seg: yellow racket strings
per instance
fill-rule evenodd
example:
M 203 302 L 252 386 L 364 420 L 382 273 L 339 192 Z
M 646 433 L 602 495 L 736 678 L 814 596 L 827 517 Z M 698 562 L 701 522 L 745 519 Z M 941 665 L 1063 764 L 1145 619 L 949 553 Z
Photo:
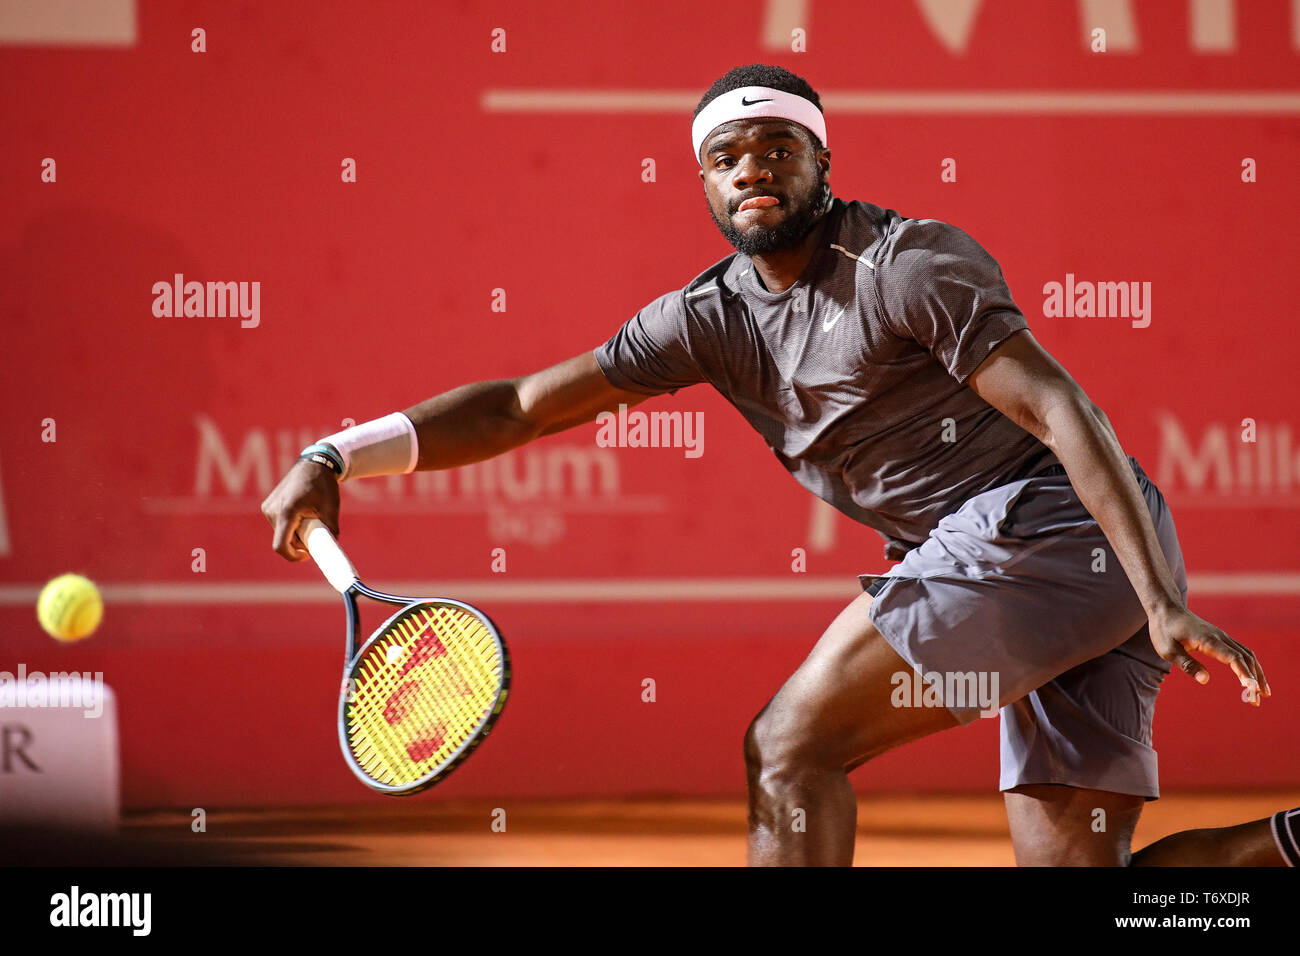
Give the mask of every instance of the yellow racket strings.
M 386 785 L 401 786 L 423 778 L 454 754 L 484 721 L 496 701 L 503 665 L 496 642 L 483 620 L 454 606 L 424 605 L 401 617 L 371 646 L 354 670 L 347 719 L 349 746 L 361 769 L 371 778 Z

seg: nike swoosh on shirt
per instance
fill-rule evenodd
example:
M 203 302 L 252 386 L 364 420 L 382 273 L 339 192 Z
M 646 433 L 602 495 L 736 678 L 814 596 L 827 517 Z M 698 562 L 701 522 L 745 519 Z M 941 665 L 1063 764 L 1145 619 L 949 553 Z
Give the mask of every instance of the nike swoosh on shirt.
M 823 330 L 828 331 L 836 324 L 843 315 L 846 309 L 842 307 L 838 314 L 832 319 L 823 319 Z

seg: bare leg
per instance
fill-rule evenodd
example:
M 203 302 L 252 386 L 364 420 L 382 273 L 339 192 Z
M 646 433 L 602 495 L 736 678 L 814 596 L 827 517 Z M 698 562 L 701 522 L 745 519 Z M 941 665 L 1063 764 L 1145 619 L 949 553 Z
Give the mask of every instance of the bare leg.
M 1018 866 L 1278 866 L 1285 865 L 1272 837 L 1268 818 L 1230 827 L 1190 830 L 1172 834 L 1137 852 L 1131 853 L 1131 840 L 1145 800 L 1137 796 L 1057 785 L 1026 785 L 1004 794 Z
M 1129 862 L 1131 839 L 1145 801 L 1142 797 L 1105 791 L 1046 784 L 1021 786 L 1005 793 L 1004 798 L 1017 866 L 1126 866 Z
M 802 664 L 750 725 L 744 745 L 749 791 L 749 865 L 851 865 L 856 831 L 856 798 L 847 777 L 849 770 L 898 745 L 957 725 L 956 719 L 943 707 L 893 707 L 894 674 L 912 675 L 913 669 L 887 643 L 866 617 L 872 597 L 863 593 L 838 615 Z
M 1286 865 L 1271 834 L 1269 818 L 1234 826 L 1182 831 L 1168 836 L 1133 854 L 1131 866 L 1234 866 L 1273 867 Z

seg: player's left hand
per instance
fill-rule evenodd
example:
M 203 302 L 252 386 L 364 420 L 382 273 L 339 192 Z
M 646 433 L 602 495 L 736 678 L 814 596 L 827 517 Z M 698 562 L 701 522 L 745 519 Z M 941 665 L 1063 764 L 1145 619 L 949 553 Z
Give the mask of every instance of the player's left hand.
M 1238 677 L 1243 686 L 1242 701 L 1259 706 L 1263 696 L 1271 696 L 1271 691 L 1255 654 L 1248 648 L 1231 638 L 1221 630 L 1184 607 L 1148 619 L 1152 644 L 1160 656 L 1192 677 L 1200 684 L 1207 684 L 1211 674 L 1201 663 L 1191 656 L 1191 652 L 1206 655 L 1228 665 Z

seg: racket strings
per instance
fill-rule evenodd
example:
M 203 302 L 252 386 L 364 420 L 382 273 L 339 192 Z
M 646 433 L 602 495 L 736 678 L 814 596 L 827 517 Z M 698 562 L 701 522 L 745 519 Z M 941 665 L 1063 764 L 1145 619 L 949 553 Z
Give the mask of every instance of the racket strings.
M 353 683 L 347 715 L 349 747 L 362 770 L 378 782 L 398 786 L 421 780 L 457 753 L 490 715 L 497 702 L 504 664 L 492 632 L 481 619 L 457 607 L 422 604 L 398 618 L 380 638 L 374 641 L 353 670 Z
M 429 620 L 427 614 L 421 628 L 406 620 L 397 628 L 396 641 L 376 642 L 376 653 L 369 655 L 361 676 L 370 692 L 357 695 L 361 704 L 353 721 L 354 752 L 365 769 L 382 780 L 386 773 L 400 783 L 403 777 L 419 778 L 455 751 L 478 725 L 492 701 L 493 694 L 474 694 L 474 683 L 479 680 L 495 681 L 492 672 L 483 666 L 482 654 L 436 661 L 443 666 L 425 667 L 432 657 L 446 657 L 443 640 L 426 632 Z M 460 639 L 473 641 L 474 636 L 463 621 L 444 620 L 439 623 L 457 628 Z M 382 723 L 373 711 L 382 703 Z M 431 644 L 438 653 L 430 654 Z
M 425 611 L 420 627 L 410 620 L 400 622 L 393 640 L 382 642 L 368 658 L 363 673 L 372 691 L 366 696 L 373 705 L 382 698 L 384 723 L 374 726 L 372 706 L 369 721 L 359 711 L 359 729 L 371 729 L 371 734 L 358 744 L 371 744 L 367 756 L 397 766 L 420 758 L 410 750 L 423 745 L 430 752 L 422 756 L 437 759 L 439 739 L 452 750 L 467 735 L 481 714 L 483 701 L 473 695 L 473 683 L 494 679 L 482 665 L 482 656 L 471 654 L 462 661 L 450 656 L 437 668 L 420 668 L 421 673 L 412 673 L 416 666 L 447 653 L 437 631 L 429 632 L 430 615 Z M 438 625 L 454 628 L 460 641 L 473 641 L 475 636 L 465 621 L 444 612 Z M 435 697 L 439 706 L 430 706 Z

